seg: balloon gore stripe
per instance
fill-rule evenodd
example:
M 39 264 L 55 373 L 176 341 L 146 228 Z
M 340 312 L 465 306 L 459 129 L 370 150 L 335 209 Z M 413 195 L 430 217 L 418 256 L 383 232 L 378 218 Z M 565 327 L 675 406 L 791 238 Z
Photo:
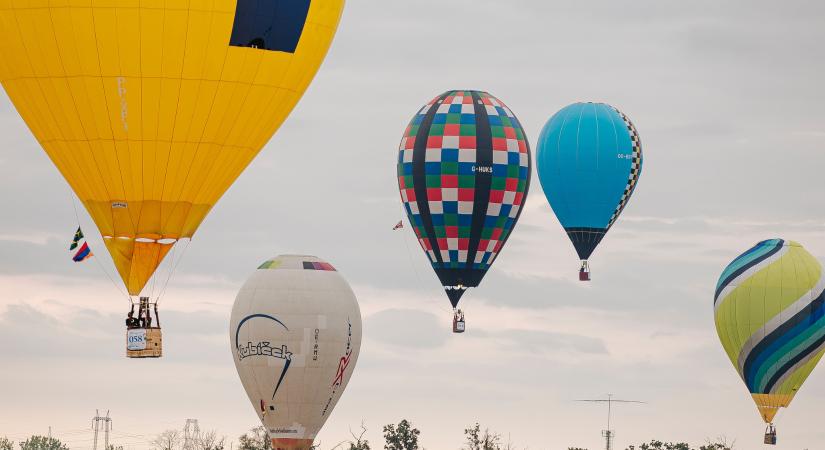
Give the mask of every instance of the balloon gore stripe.
M 791 317 L 773 332 L 763 338 L 757 346 L 749 353 L 745 359 L 744 371 L 746 383 L 752 393 L 770 393 L 778 380 L 784 376 L 786 371 L 795 366 L 797 362 L 820 351 L 825 340 L 825 292 L 820 292 L 818 296 L 801 311 Z
M 760 242 L 750 249 L 735 259 L 723 272 L 717 284 L 714 300 L 715 305 L 718 301 L 721 293 L 731 282 L 749 269 L 766 260 L 783 249 L 784 241 L 780 239 L 773 239 Z

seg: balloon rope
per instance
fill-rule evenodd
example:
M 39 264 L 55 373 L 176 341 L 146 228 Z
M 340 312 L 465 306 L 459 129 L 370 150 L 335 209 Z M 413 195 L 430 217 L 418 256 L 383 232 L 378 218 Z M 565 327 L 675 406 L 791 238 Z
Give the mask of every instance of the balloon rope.
M 772 422 L 775 426 L 778 423 L 783 415 L 784 411 L 788 407 L 780 407 L 782 408 L 777 408 L 777 412 L 774 417 Z
M 120 286 L 107 271 L 99 259 L 100 258 L 93 256 L 91 259 L 95 260 L 99 268 L 106 276 L 112 284 L 127 301 L 131 304 L 132 302 L 131 298 Z M 71 203 L 72 204 L 78 228 L 81 226 L 79 218 L 79 214 L 76 205 L 74 195 L 69 188 L 69 195 Z
M 415 273 L 418 284 L 418 286 L 426 286 L 422 279 L 418 270 L 414 263 L 411 250 L 408 243 L 404 232 L 402 232 L 402 239 L 404 243 L 407 253 L 409 263 Z M 441 302 L 434 298 L 432 292 L 428 289 L 425 288 L 425 293 L 427 300 L 433 303 L 440 309 L 443 311 L 452 313 L 452 311 L 444 308 L 441 304 Z M 401 208 L 402 212 L 402 218 L 405 214 L 402 204 Z M 408 225 L 409 223 L 411 230 L 413 226 L 412 223 L 408 221 Z
M 158 269 L 157 267 L 155 271 L 151 276 L 151 279 L 150 298 L 154 298 L 155 289 L 158 276 L 157 277 Z M 172 252 L 173 250 L 174 252 L 174 246 L 173 248 Z
M 160 257 L 161 250 L 159 250 L 155 262 L 156 268 L 155 272 L 151 275 L 151 281 L 150 298 L 155 298 L 155 290 L 158 278 L 160 277 L 159 272 L 161 272 L 158 262 L 157 262 Z M 168 269 L 171 270 L 171 264 L 170 260 L 174 260 L 174 257 L 176 249 L 174 243 L 170 252 L 172 254 L 168 254 L 160 264 L 161 266 L 165 263 Z
M 180 253 L 180 255 L 177 260 L 171 268 L 161 291 L 156 300 L 156 304 L 160 302 L 160 299 L 164 296 L 170 280 L 173 274 L 182 260 L 191 242 L 191 238 L 187 238 L 185 247 Z M 180 241 L 179 239 L 174 245 L 176 247 Z M 174 260 L 174 252 L 172 256 Z M 173 246 L 173 251 L 175 250 Z M 170 263 L 171 266 L 171 260 Z

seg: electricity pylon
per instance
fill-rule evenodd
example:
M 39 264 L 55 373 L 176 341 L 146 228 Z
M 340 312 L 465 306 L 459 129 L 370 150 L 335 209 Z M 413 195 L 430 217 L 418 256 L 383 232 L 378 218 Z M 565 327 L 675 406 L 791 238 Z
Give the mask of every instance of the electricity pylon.
M 200 438 L 200 431 L 198 421 L 197 419 L 187 419 L 184 429 L 184 441 L 183 450 L 197 450 Z
M 104 445 L 103 450 L 108 450 L 109 446 L 109 434 L 112 427 L 112 420 L 109 416 L 109 412 L 108 409 L 105 417 L 100 416 L 99 411 L 100 410 L 96 410 L 96 414 L 93 419 L 94 441 L 93 446 L 93 450 L 97 450 L 99 432 L 101 429 L 101 423 L 103 424 L 104 438 Z

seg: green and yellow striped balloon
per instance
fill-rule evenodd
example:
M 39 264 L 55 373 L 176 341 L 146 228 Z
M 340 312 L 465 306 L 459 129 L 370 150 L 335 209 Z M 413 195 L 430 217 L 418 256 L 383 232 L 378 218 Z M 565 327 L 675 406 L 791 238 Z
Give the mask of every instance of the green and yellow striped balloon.
M 823 355 L 825 343 L 825 281 L 820 263 L 798 243 L 779 239 L 771 239 L 759 243 L 735 259 L 725 268 L 718 281 L 714 299 L 715 321 L 719 338 L 731 361 L 748 388 L 765 422 L 770 423 L 781 406 L 786 408 Z

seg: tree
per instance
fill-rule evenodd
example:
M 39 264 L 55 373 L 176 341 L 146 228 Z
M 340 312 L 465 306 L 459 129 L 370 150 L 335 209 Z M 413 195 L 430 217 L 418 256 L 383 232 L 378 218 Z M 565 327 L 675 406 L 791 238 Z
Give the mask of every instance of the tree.
M 225 446 L 225 436 L 218 437 L 217 432 L 213 430 L 201 434 L 200 437 L 196 443 L 197 450 L 224 450 Z
M 107 448 L 107 450 L 124 450 L 124 447 L 119 445 L 120 446 L 116 446 L 113 444 L 109 444 Z
M 361 426 L 361 432 L 357 437 L 350 428 L 350 433 L 354 441 L 350 441 L 348 450 L 371 450 L 369 443 L 363 436 L 367 431 L 367 429 L 362 421 Z
M 152 440 L 151 445 L 154 450 L 176 450 L 180 445 L 181 438 L 179 431 L 170 429 L 159 434 L 156 438 Z
M 727 441 L 727 436 L 721 436 L 716 439 L 716 441 L 712 441 L 709 439 L 706 440 L 706 445 L 700 446 L 699 450 L 733 450 L 734 446 L 735 440 L 729 443 Z
M 20 443 L 19 444 L 21 450 L 69 450 L 68 446 L 67 446 L 57 439 L 50 437 L 33 435 L 25 441 Z
M 263 426 L 259 426 L 250 430 L 250 431 L 239 437 L 239 450 L 271 450 L 271 444 L 267 430 Z
M 710 444 L 700 446 L 699 450 L 731 450 L 732 448 L 719 443 L 708 443 Z
M 463 430 L 467 440 L 465 444 L 465 450 L 502 450 L 500 434 L 490 432 L 489 428 L 485 428 L 483 432 L 481 430 L 480 425 L 477 421 L 473 427 Z
M 14 442 L 10 440 L 5 437 L 1 437 L 0 440 L 0 450 L 13 450 L 14 448 Z
M 632 445 L 625 450 L 697 450 L 696 448 L 690 446 L 686 443 L 668 443 L 657 440 L 652 440 L 648 443 L 641 444 L 637 447 Z M 733 442 L 728 443 L 726 437 L 720 437 L 715 441 L 707 440 L 705 445 L 700 446 L 698 450 L 733 450 Z M 568 450 L 577 450 L 572 448 Z
M 384 447 L 385 450 L 419 450 L 418 439 L 420 431 L 412 426 L 406 419 L 402 419 L 398 425 L 388 424 L 383 427 L 384 436 L 386 443 Z

